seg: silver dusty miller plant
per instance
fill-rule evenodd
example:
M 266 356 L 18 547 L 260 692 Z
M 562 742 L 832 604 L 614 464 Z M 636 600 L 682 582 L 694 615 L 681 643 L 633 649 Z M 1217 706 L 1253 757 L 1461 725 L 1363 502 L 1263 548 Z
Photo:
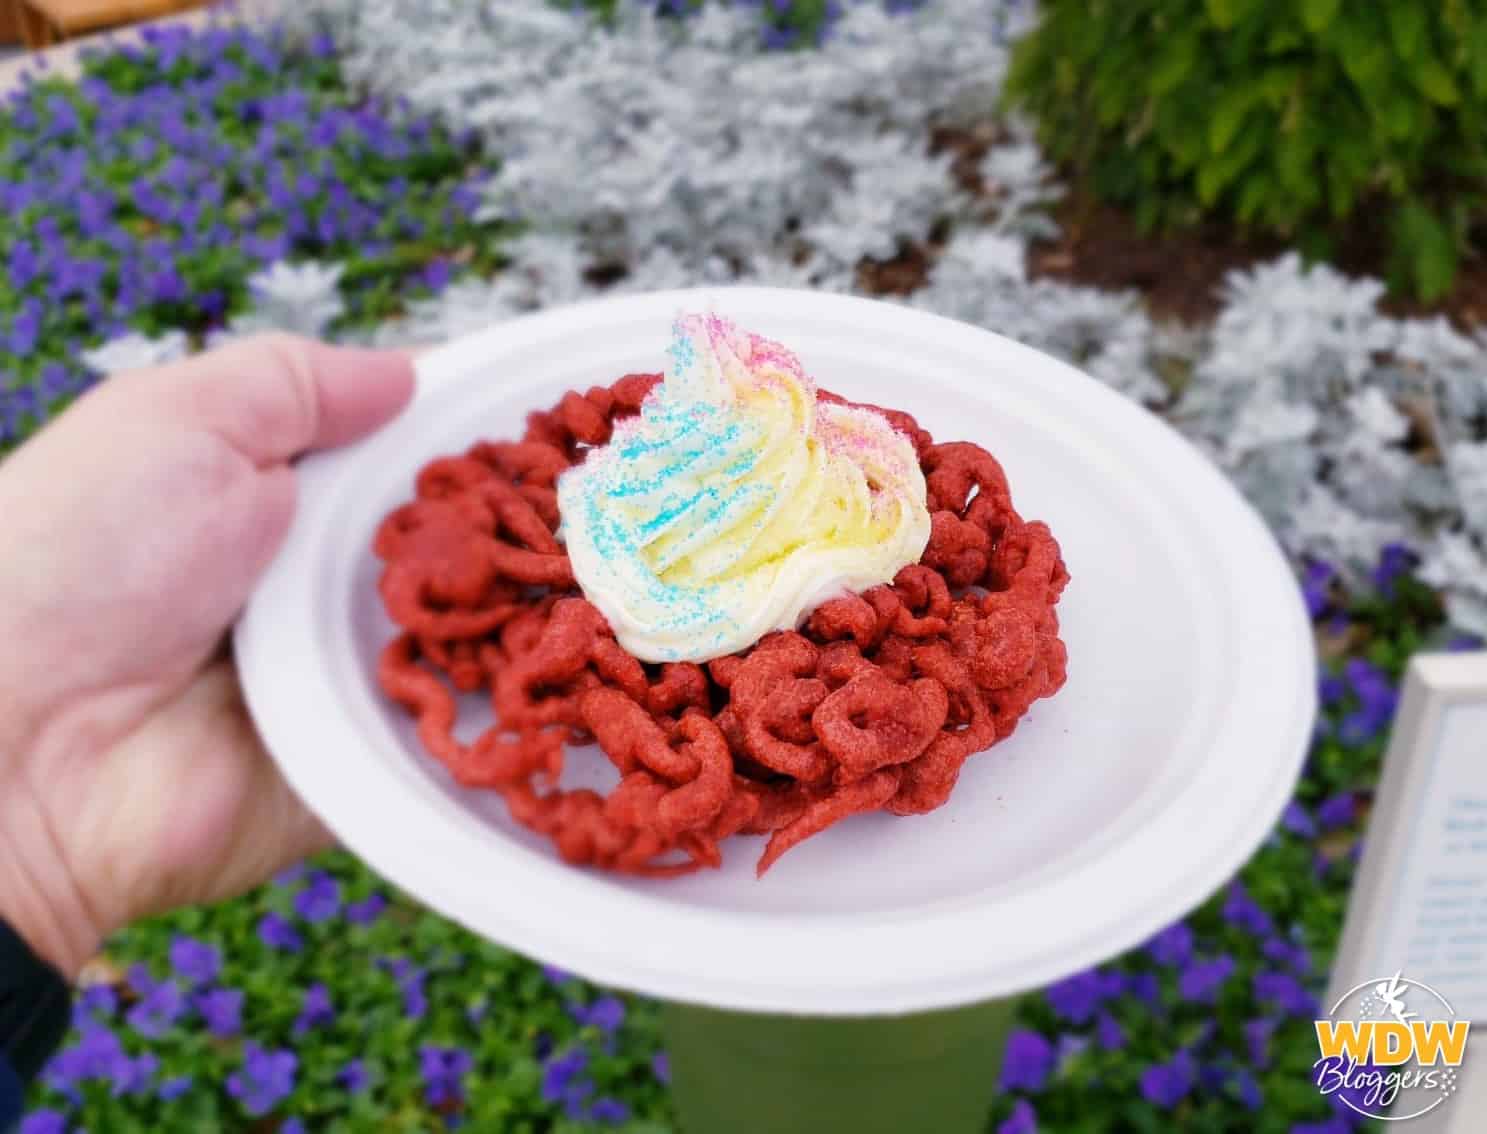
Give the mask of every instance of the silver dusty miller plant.
M 1444 320 L 1395 320 L 1376 310 L 1384 287 L 1375 281 L 1350 279 L 1323 265 L 1308 269 L 1294 253 L 1228 279 L 1221 313 L 1194 367 L 1192 382 L 1172 416 L 1227 469 L 1292 552 L 1327 559 L 1356 574 L 1368 568 L 1386 542 L 1403 542 L 1421 551 L 1423 577 L 1445 590 L 1451 616 L 1462 627 L 1487 635 L 1487 452 L 1481 425 L 1487 417 L 1487 354 L 1482 343 L 1457 334 Z
M 1060 191 L 1024 125 L 1008 120 L 977 171 L 986 193 L 967 193 L 930 141 L 935 128 L 991 121 L 1007 63 L 1008 42 L 1033 5 L 1015 0 L 933 0 L 912 14 L 890 15 L 877 0 L 853 2 L 820 50 L 775 53 L 761 49 L 756 15 L 716 2 L 686 22 L 657 17 L 653 4 L 622 0 L 615 27 L 535 0 L 276 0 L 290 27 L 332 31 L 351 80 L 480 133 L 501 164 L 486 190 L 487 215 L 520 219 L 524 233 L 509 244 L 510 266 L 492 280 L 466 279 L 412 306 L 403 320 L 356 337 L 383 343 L 435 342 L 519 313 L 600 294 L 589 273 L 621 274 L 609 293 L 735 281 L 855 291 L 863 258 L 889 259 L 906 246 L 941 240 L 923 286 L 900 301 L 987 327 L 1068 359 L 1168 417 L 1232 476 L 1293 554 L 1324 558 L 1355 574 L 1366 571 L 1385 544 L 1400 540 L 1421 551 L 1423 576 L 1444 590 L 1454 622 L 1487 634 L 1487 345 L 1437 321 L 1388 319 L 1377 310 L 1383 287 L 1287 256 L 1226 280 L 1221 314 L 1209 329 L 1155 325 L 1135 297 L 1028 277 L 1027 242 L 1055 232 L 1044 208 Z M 324 266 L 257 279 L 259 310 L 233 322 L 232 333 L 281 324 L 313 333 L 339 311 L 334 272 Z M 181 349 L 138 339 L 105 348 L 98 361 L 113 366 Z M 1186 374 L 1179 397 L 1158 377 L 1164 366 Z
M 621 2 L 614 28 L 528 0 L 431 0 L 412 9 L 398 0 L 293 0 L 284 14 L 305 25 L 324 23 L 342 44 L 349 76 L 481 133 L 502 164 L 487 190 L 487 215 L 518 219 L 540 233 L 560 234 L 578 248 L 586 267 L 627 268 L 665 251 L 681 273 L 669 283 L 743 277 L 757 267 L 804 266 L 803 280 L 832 287 L 865 256 L 885 259 L 965 211 L 965 195 L 949 175 L 949 156 L 931 153 L 930 126 L 988 118 L 1007 66 L 1007 9 L 1023 7 L 1000 0 L 940 1 L 913 15 L 891 15 L 880 2 L 852 4 L 822 48 L 802 53 L 763 50 L 757 13 L 715 2 L 685 22 L 656 14 L 654 3 Z

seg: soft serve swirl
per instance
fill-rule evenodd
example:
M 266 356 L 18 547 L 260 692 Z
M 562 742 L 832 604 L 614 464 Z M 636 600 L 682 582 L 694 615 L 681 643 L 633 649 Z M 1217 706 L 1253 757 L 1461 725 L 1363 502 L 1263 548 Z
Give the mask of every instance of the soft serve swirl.
M 707 660 L 744 649 L 772 630 L 795 628 L 823 600 L 885 582 L 922 554 L 930 533 L 925 483 L 911 443 L 876 412 L 817 402 L 815 387 L 792 352 L 715 316 L 693 314 L 678 319 L 664 377 L 635 417 L 617 426 L 611 439 L 558 479 L 561 533 L 583 594 L 602 611 L 626 650 L 644 661 Z

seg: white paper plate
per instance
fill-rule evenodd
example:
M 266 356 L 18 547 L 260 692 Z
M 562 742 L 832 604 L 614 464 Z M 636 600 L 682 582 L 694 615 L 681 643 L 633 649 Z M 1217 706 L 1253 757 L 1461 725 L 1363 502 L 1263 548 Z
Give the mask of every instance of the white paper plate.
M 1298 774 L 1316 714 L 1312 636 L 1291 571 L 1261 521 L 1209 462 L 1155 417 L 1064 363 L 980 329 L 892 304 L 791 290 L 717 288 L 595 301 L 501 324 L 422 357 L 418 398 L 400 419 L 363 443 L 302 462 L 300 507 L 288 539 L 238 627 L 235 646 L 252 716 L 291 784 L 353 852 L 427 905 L 493 940 L 596 981 L 658 996 L 742 1010 L 848 1015 L 938 1008 L 1025 991 L 1110 957 L 1177 919 L 1222 885 L 1253 853 L 1280 814 Z M 1053 699 L 1037 703 L 1011 739 L 968 762 L 950 803 L 926 817 L 856 816 L 787 854 L 762 881 L 753 876 L 761 838 L 726 843 L 724 868 L 675 881 L 626 881 L 565 866 L 542 840 L 511 823 L 499 798 L 460 789 L 419 749 L 405 715 L 382 697 L 373 678 L 376 653 L 392 632 L 374 588 L 379 566 L 368 548 L 380 517 L 410 496 L 419 466 L 478 440 L 518 436 L 527 411 L 634 370 L 660 370 L 676 313 L 708 307 L 794 349 L 821 384 L 846 396 L 910 410 L 939 439 L 983 443 L 1003 462 L 1020 513 L 1051 523 L 1073 577 L 1059 608 L 1070 659 L 1068 685 Z M 594 784 L 613 782 L 602 756 L 579 754 Z M 465 715 L 469 736 L 482 724 L 477 698 Z

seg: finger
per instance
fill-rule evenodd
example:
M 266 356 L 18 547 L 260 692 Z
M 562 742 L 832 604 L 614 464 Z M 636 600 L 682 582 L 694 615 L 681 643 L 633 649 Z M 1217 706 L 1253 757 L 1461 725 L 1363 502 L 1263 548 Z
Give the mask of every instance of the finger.
M 410 401 L 414 386 L 413 362 L 403 351 L 337 347 L 307 339 L 278 334 L 250 338 L 176 364 L 162 379 L 192 421 L 217 433 L 255 463 L 266 464 L 287 460 L 310 450 L 332 447 L 357 439 L 393 418 Z

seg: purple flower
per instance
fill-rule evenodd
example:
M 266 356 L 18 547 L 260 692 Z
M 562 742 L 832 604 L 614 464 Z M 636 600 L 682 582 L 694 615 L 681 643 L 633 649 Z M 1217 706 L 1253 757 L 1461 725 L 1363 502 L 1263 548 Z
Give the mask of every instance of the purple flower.
M 566 1090 L 562 1102 L 565 1116 L 571 1120 L 580 1121 L 588 1117 L 588 1100 L 596 1087 L 590 1078 L 575 1080 Z
M 40 336 L 42 321 L 42 309 L 40 304 L 35 298 L 29 298 L 23 304 L 12 320 L 9 332 L 5 340 L 5 349 L 17 357 L 29 356 L 35 348 Z
M 111 226 L 115 204 L 113 196 L 105 190 L 83 189 L 78 195 L 76 205 L 79 226 L 85 236 L 96 236 Z
M 113 1086 L 111 1093 L 114 1097 L 123 1097 L 141 1093 L 147 1088 L 159 1065 L 158 1057 L 152 1053 L 147 1052 L 134 1059 L 125 1058 L 117 1062 L 112 1072 Z
M 1264 1099 L 1263 1092 L 1251 1073 L 1247 1070 L 1242 1068 L 1235 1071 L 1234 1085 L 1242 1105 L 1251 1111 L 1258 1111 L 1262 1109 Z
M 589 1111 L 589 1118 L 595 1122 L 618 1125 L 629 1121 L 631 1111 L 625 1103 L 618 1099 L 606 1096 L 598 1099 L 593 1103 Z
M 193 1087 L 193 1078 L 189 1075 L 181 1075 L 161 1082 L 157 1089 L 157 1094 L 163 1101 L 173 1101 L 188 1092 Z
M 1103 999 L 1104 986 L 1099 973 L 1092 969 L 1074 975 L 1048 988 L 1044 994 L 1058 1016 L 1076 1025 L 1082 1025 L 1092 1019 Z
M 1221 1093 L 1228 1084 L 1230 1076 L 1229 1071 L 1225 1066 L 1219 1065 L 1202 1066 L 1198 1070 L 1197 1082 L 1203 1092 L 1211 1094 Z
M 555 985 L 560 985 L 572 979 L 574 975 L 564 970 L 555 966 L 545 964 L 541 966 L 542 974 L 546 980 Z
M 369 1081 L 369 1076 L 361 1059 L 354 1059 L 347 1062 L 336 1075 L 336 1082 L 349 1093 L 355 1094 L 365 1089 Z
M 220 290 L 212 290 L 199 295 L 196 300 L 198 308 L 211 320 L 219 320 L 225 312 L 227 300 Z
M 564 1100 L 571 1084 L 586 1068 L 588 1063 L 588 1052 L 578 1046 L 561 1055 L 555 1055 L 544 1061 L 541 1092 L 544 1102 L 557 1103 Z
M 1346 697 L 1347 687 L 1343 679 L 1335 675 L 1323 673 L 1319 678 L 1318 687 L 1319 699 L 1323 707 L 1331 707 L 1337 705 Z
M 1255 998 L 1273 1005 L 1289 1015 L 1309 1019 L 1315 1017 L 1319 1005 L 1295 977 L 1288 973 L 1272 971 L 1260 971 L 1254 975 L 1252 985 Z
M 1314 838 L 1317 833 L 1317 826 L 1315 821 L 1303 804 L 1298 801 L 1294 800 L 1286 806 L 1281 822 L 1285 829 L 1303 838 Z
M 1097 1020 L 1096 1027 L 1096 1035 L 1098 1043 L 1104 1050 L 1111 1051 L 1118 1050 L 1124 1047 L 1127 1041 L 1125 1033 L 1118 1020 L 1106 1013 L 1101 1013 Z
M 1227 923 L 1259 937 L 1269 934 L 1273 928 L 1273 923 L 1269 915 L 1250 895 L 1242 883 L 1236 882 L 1230 888 L 1223 907 L 1222 916 Z
M 58 138 L 78 133 L 81 128 L 81 121 L 73 104 L 61 96 L 54 95 L 47 100 L 47 110 L 50 121 L 47 132 L 47 138 Z
M 1373 738 L 1388 725 L 1394 714 L 1397 704 L 1397 693 L 1388 674 L 1365 659 L 1354 658 L 1345 663 L 1343 675 L 1358 700 L 1358 707 L 1346 715 L 1339 724 L 1338 733 L 1340 739 L 1349 744 L 1361 744 Z
M 654 1077 L 664 1085 L 669 1085 L 671 1081 L 671 1073 L 668 1054 L 662 1050 L 652 1055 L 651 1066 Z
M 1258 1070 L 1265 1070 L 1270 1064 L 1270 1040 L 1279 1021 L 1267 1018 L 1256 1018 L 1246 1021 L 1243 1028 L 1250 1064 Z
M 795 43 L 801 34 L 797 28 L 768 25 L 761 30 L 761 39 L 763 48 L 770 51 L 787 49 Z M 784 0 L 787 5 L 790 0 Z
M 1273 937 L 1265 942 L 1262 948 L 1263 955 L 1269 960 L 1287 966 L 1299 974 L 1309 973 L 1311 966 L 1311 956 L 1304 944 L 1279 937 Z
M 1016 1103 L 1010 1116 L 998 1126 L 996 1134 L 1037 1134 L 1037 1126 L 1036 1113 L 1031 1103 L 1024 1099 L 1020 1099 Z
M 589 1006 L 570 1005 L 570 1012 L 581 1026 L 595 1027 L 606 1035 L 618 1030 L 625 1018 L 626 1011 L 624 1002 L 613 996 L 602 996 Z
M 362 925 L 368 924 L 375 920 L 387 906 L 387 900 L 380 894 L 374 893 L 361 901 L 352 903 L 347 906 L 345 914 L 346 920 L 353 924 Z
M 187 287 L 185 281 L 173 265 L 169 264 L 151 274 L 149 285 L 154 301 L 160 303 L 183 303 L 187 297 Z
M 269 911 L 260 921 L 258 927 L 258 935 L 265 945 L 277 950 L 294 953 L 299 951 L 303 945 L 302 938 L 292 923 L 277 912 Z
M 11 286 L 18 289 L 23 289 L 41 273 L 41 262 L 33 245 L 24 238 L 19 238 L 11 248 L 9 260 L 9 273 Z
M 335 1014 L 327 987 L 321 983 L 316 983 L 303 992 L 301 1013 L 293 1026 L 293 1033 L 297 1036 L 301 1036 L 313 1028 L 327 1025 L 334 1020 Z
M 316 237 L 322 246 L 329 247 L 336 243 L 339 233 L 335 217 L 331 213 L 327 212 L 322 214 L 316 219 L 314 227 Z
M 1191 962 L 1181 970 L 1178 986 L 1179 994 L 1185 1000 L 1197 1003 L 1212 1003 L 1216 1001 L 1223 985 L 1233 973 L 1236 967 L 1235 959 L 1229 954 L 1222 954 L 1212 960 Z
M 1192 957 L 1194 944 L 1193 932 L 1187 924 L 1178 922 L 1157 934 L 1146 944 L 1146 950 L 1158 964 L 1169 967 L 1178 967 L 1187 963 Z
M 1148 1101 L 1161 1108 L 1170 1110 L 1186 1097 L 1194 1085 L 1196 1070 L 1192 1056 L 1185 1048 L 1178 1051 L 1171 1061 L 1151 1066 L 1144 1071 L 1140 1079 L 1140 1087 L 1142 1094 Z
M 46 1068 L 45 1079 L 48 1085 L 65 1093 L 73 1086 L 91 1080 L 112 1080 L 118 1069 L 128 1062 L 129 1058 L 116 1034 L 109 1028 L 87 1021 L 81 1026 L 78 1041 L 70 1047 L 63 1048 L 50 1062 Z
M 1372 573 L 1372 579 L 1375 586 L 1383 596 L 1392 598 L 1397 580 L 1411 571 L 1419 559 L 1410 548 L 1400 543 L 1389 543 L 1382 549 L 1379 561 Z
M 73 1026 L 80 1026 L 84 1020 L 103 1022 L 113 1018 L 118 1009 L 118 995 L 112 986 L 102 984 L 94 984 L 83 989 L 73 1004 Z
M 87 300 L 95 300 L 106 270 L 102 262 L 89 259 L 78 258 L 69 260 L 57 266 L 48 288 L 48 296 L 54 303 L 75 295 L 82 296 Z
M 187 936 L 176 936 L 172 942 L 169 952 L 170 963 L 174 971 L 185 980 L 188 986 L 207 984 L 215 980 L 221 968 L 222 959 L 220 949 Z
M 66 1116 L 56 1110 L 43 1109 L 32 1111 L 22 1121 L 19 1128 L 19 1134 L 68 1134 L 69 1127 Z
M 1302 582 L 1303 596 L 1310 616 L 1315 620 L 1325 612 L 1329 605 L 1331 588 L 1336 576 L 1336 569 L 1324 562 L 1314 561 L 1307 564 Z
M 1002 1090 L 1023 1090 L 1034 1092 L 1040 1090 L 1055 1065 L 1055 1051 L 1053 1045 L 1039 1032 L 1022 1029 L 1012 1032 L 1008 1037 L 1001 1074 Z
M 165 1034 L 181 1015 L 186 1006 L 185 994 L 179 985 L 172 981 L 165 981 L 151 987 L 126 1015 L 126 1021 L 133 1030 L 146 1037 L 157 1038 Z
M 291 1117 L 279 1126 L 277 1134 L 307 1134 L 306 1128 L 302 1120 L 297 1117 Z
M 242 1070 L 229 1075 L 227 1083 L 228 1092 L 242 1103 L 245 1111 L 253 1118 L 265 1115 L 293 1092 L 298 1063 L 294 1052 L 265 1050 L 251 1041 L 246 1045 Z
M 297 914 L 311 924 L 325 921 L 333 917 L 339 912 L 341 905 L 340 886 L 336 880 L 324 872 L 316 871 L 310 875 L 308 884 L 295 896 L 294 905 Z
M 1484 641 L 1480 636 L 1469 633 L 1458 633 L 1449 638 L 1444 647 L 1447 652 L 1469 652 L 1483 648 Z
M 244 992 L 234 988 L 214 988 L 201 993 L 196 997 L 195 1006 L 207 1026 L 208 1031 L 213 1037 L 226 1038 L 235 1035 L 241 1030 L 241 1013 L 244 1001 Z
M 449 263 L 442 259 L 435 259 L 426 266 L 421 275 L 421 281 L 434 292 L 442 291 L 448 284 L 452 276 L 452 269 Z
M 423 986 L 427 973 L 404 958 L 380 958 L 377 964 L 392 975 L 402 994 L 404 1005 L 404 1013 L 407 1017 L 415 1019 L 422 1018 L 428 1008 Z
M 403 1004 L 404 1015 L 411 1019 L 421 1019 L 427 1012 L 427 1000 L 423 986 L 424 974 L 420 972 L 402 986 Z
M 1139 1001 L 1154 1011 L 1158 1010 L 1161 1005 L 1161 984 L 1156 974 L 1151 972 L 1133 974 L 1130 978 L 1130 993 Z
M 458 1048 L 442 1048 L 425 1044 L 420 1050 L 420 1069 L 426 1087 L 425 1098 L 430 1105 L 437 1107 L 464 1100 L 462 1078 L 472 1069 L 473 1061 L 468 1052 Z
M 1324 832 L 1351 825 L 1356 817 L 1356 802 L 1352 793 L 1345 791 L 1331 796 L 1317 808 L 1317 821 Z

